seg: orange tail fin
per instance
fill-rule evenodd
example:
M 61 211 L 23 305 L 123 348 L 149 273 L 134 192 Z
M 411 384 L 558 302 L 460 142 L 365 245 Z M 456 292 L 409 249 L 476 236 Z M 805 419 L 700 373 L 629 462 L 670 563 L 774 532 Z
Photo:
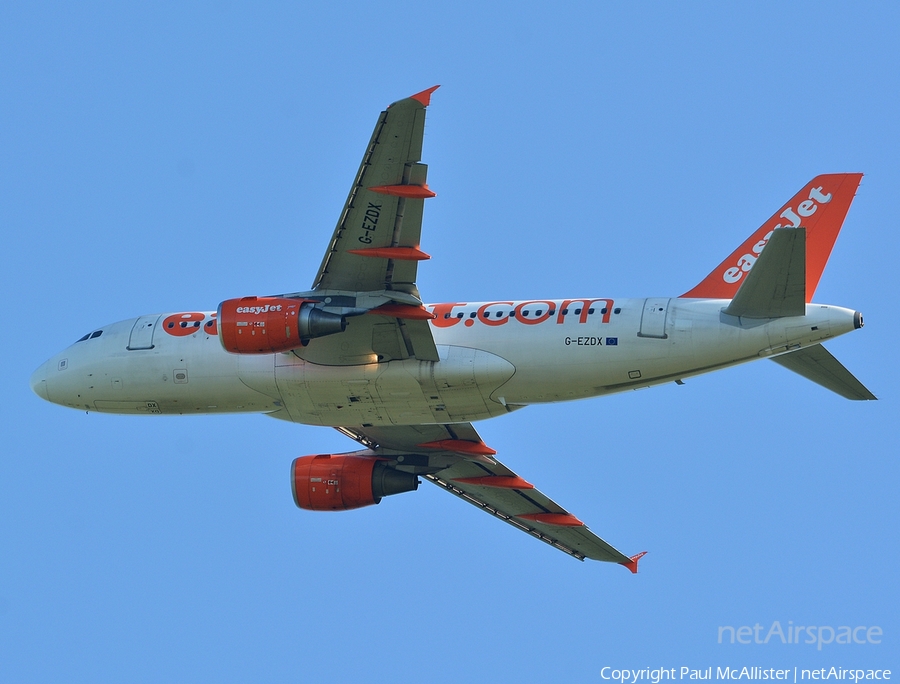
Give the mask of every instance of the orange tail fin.
M 862 174 L 827 174 L 818 176 L 811 181 L 784 206 L 755 232 L 701 282 L 681 297 L 688 298 L 701 298 L 732 299 L 742 283 L 744 274 L 750 270 L 774 230 L 781 227 L 805 227 L 807 231 L 806 256 L 806 290 L 807 302 L 811 300 L 863 175 Z

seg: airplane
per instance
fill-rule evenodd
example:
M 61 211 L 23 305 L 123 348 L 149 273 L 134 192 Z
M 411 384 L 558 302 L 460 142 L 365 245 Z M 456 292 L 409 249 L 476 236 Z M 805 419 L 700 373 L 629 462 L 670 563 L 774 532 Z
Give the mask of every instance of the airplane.
M 419 247 L 424 201 L 433 197 L 421 159 L 425 114 L 436 86 L 394 103 L 381 112 L 311 290 L 268 296 L 250 296 L 224 300 L 216 310 L 150 314 L 96 328 L 39 367 L 30 379 L 33 391 L 44 400 L 81 410 L 140 415 L 258 412 L 284 421 L 334 427 L 362 447 L 348 453 L 307 455 L 291 462 L 291 487 L 296 506 L 311 510 L 346 510 L 379 503 L 383 497 L 416 490 L 422 478 L 575 558 L 619 563 L 636 574 L 642 553 L 629 557 L 596 535 L 579 519 L 498 460 L 471 423 L 537 404 L 595 397 L 672 382 L 757 359 L 769 359 L 851 400 L 876 399 L 821 343 L 863 326 L 863 316 L 854 310 L 811 301 L 863 174 L 828 174 L 815 177 L 696 286 L 680 296 L 625 299 L 610 297 L 424 304 L 416 284 L 418 263 L 431 258 Z

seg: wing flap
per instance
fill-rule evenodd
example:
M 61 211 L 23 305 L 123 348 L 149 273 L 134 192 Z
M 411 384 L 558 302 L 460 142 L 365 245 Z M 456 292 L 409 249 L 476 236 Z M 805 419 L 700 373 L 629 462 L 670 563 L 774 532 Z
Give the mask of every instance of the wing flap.
M 346 330 L 340 334 L 311 340 L 307 346 L 296 350 L 296 354 L 305 360 L 321 365 L 357 365 L 371 363 L 381 363 L 414 357 L 421 361 L 440 361 L 439 355 L 427 320 L 417 320 L 371 315 L 349 317 Z
M 402 320 L 398 319 L 398 323 L 402 337 L 407 344 L 407 348 L 411 355 L 422 361 L 439 361 L 440 357 L 427 320 Z

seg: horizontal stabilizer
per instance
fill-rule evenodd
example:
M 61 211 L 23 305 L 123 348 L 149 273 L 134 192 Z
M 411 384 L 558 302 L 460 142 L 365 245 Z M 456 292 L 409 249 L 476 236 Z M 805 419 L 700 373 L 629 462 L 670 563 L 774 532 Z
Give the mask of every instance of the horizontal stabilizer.
M 774 318 L 805 315 L 806 293 L 806 229 L 801 227 L 775 230 L 724 313 L 735 316 L 751 318 Z
M 846 398 L 853 400 L 876 400 L 877 398 L 832 355 L 821 345 L 821 344 L 818 344 L 772 358 L 772 360 L 814 382 Z

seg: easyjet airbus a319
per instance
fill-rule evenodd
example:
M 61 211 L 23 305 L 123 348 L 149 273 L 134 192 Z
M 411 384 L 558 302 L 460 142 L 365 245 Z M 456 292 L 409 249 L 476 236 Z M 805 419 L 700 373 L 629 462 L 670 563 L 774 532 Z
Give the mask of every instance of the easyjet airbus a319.
M 310 291 L 225 300 L 215 312 L 180 312 L 147 315 L 97 328 L 42 365 L 30 380 L 35 393 L 48 401 L 83 410 L 127 414 L 169 414 L 257 412 L 291 422 L 334 427 L 362 446 L 349 453 L 304 456 L 293 461 L 290 480 L 297 507 L 314 510 L 345 510 L 379 503 L 382 497 L 415 490 L 421 477 L 573 557 L 620 563 L 636 573 L 640 554 L 628 557 L 593 533 L 583 522 L 499 461 L 495 450 L 482 441 L 472 423 L 534 404 L 587 398 L 670 382 L 766 357 L 851 400 L 875 399 L 821 344 L 864 325 L 856 310 L 810 302 L 861 179 L 861 174 L 829 174 L 815 177 L 694 288 L 681 296 L 622 299 L 609 296 L 520 301 L 423 303 L 416 282 L 418 263 L 430 257 L 419 248 L 424 201 L 435 196 L 426 183 L 427 165 L 420 163 L 426 110 L 435 87 L 392 104 L 380 116 Z

